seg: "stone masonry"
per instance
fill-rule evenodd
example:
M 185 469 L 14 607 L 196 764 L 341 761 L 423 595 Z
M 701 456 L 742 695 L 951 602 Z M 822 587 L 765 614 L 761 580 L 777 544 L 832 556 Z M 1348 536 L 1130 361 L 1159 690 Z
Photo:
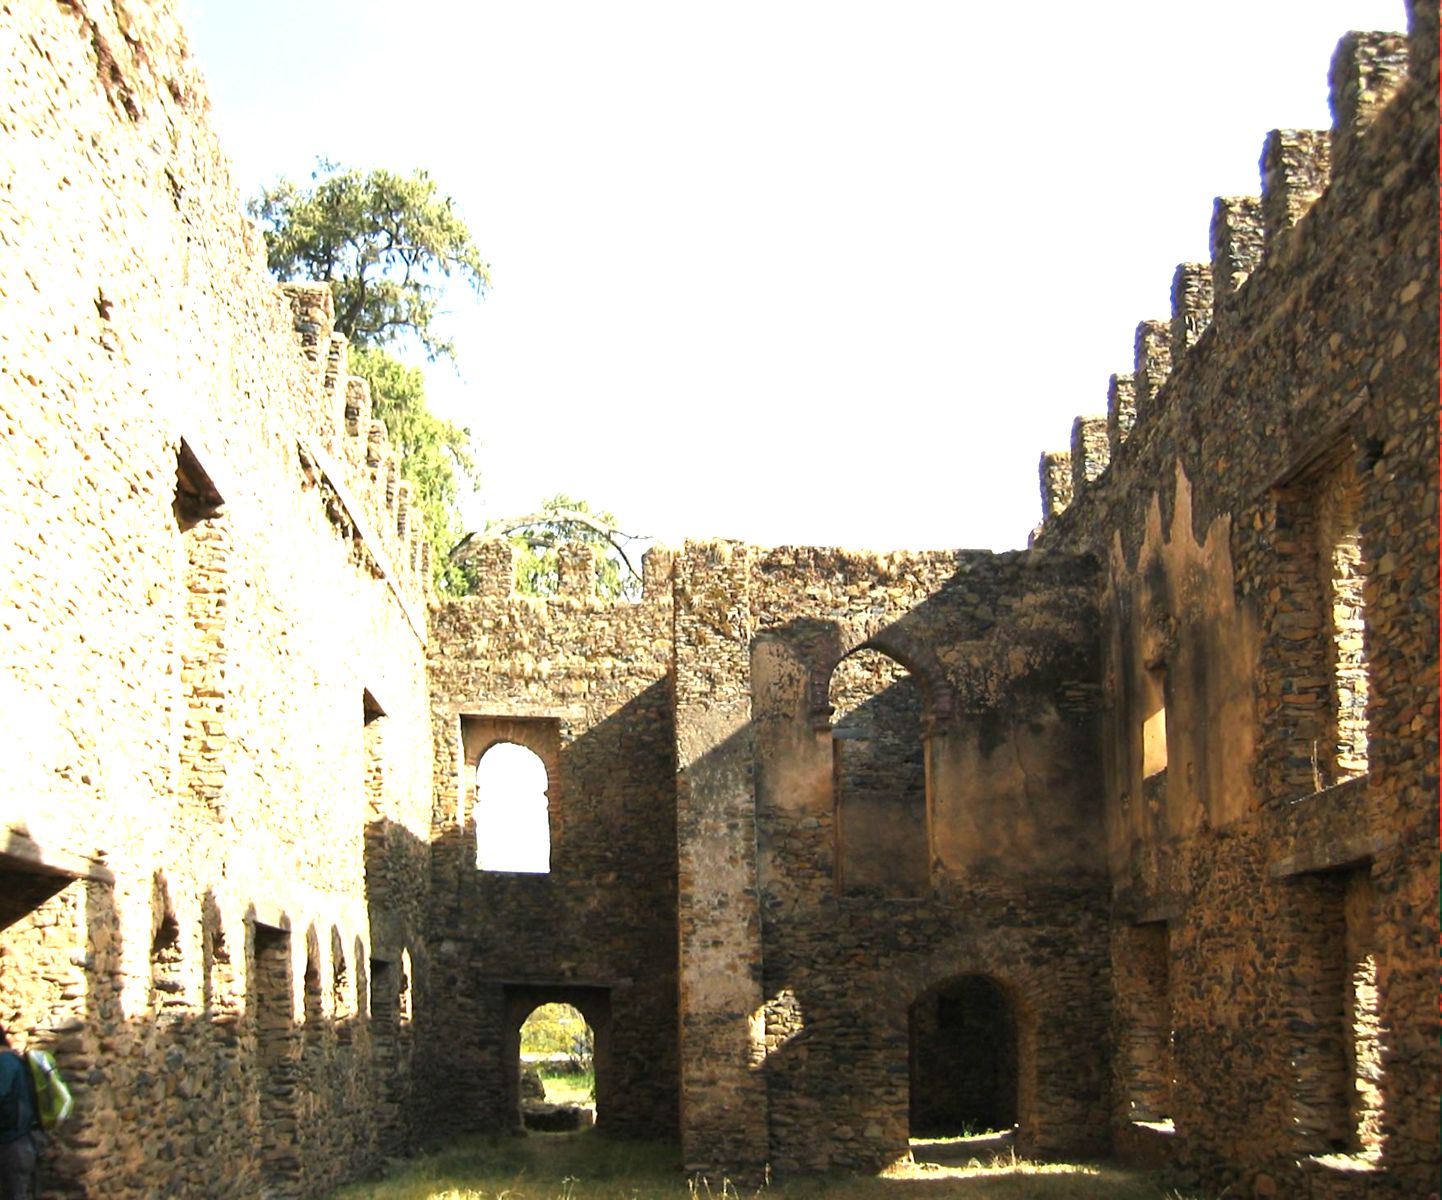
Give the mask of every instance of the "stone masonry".
M 12 734 L 0 800 L 0 1023 L 55 1053 L 78 1101 L 50 1164 L 53 1189 L 72 1196 L 312 1197 L 439 1136 L 519 1129 L 518 1028 L 539 1003 L 573 1003 L 594 1030 L 598 1134 L 675 1140 L 685 1169 L 734 1178 L 883 1166 L 907 1155 L 909 1136 L 1010 1127 L 1025 1154 L 1108 1154 L 1176 1167 L 1208 1190 L 1246 1197 L 1422 1197 L 1438 1191 L 1436 985 L 1438 527 L 1437 10 L 1414 3 L 1409 34 L 1348 33 L 1331 64 L 1332 129 L 1275 131 L 1264 140 L 1260 195 L 1216 201 L 1210 261 L 1175 268 L 1172 313 L 1137 325 L 1134 357 L 1041 460 L 1043 522 L 1027 550 L 871 553 L 705 541 L 648 553 L 639 600 L 601 599 L 590 549 L 564 547 L 556 596 L 517 596 L 511 546 L 478 536 L 463 544 L 475 594 L 440 603 L 395 454 L 347 360 L 324 286 L 273 286 L 206 120 L 206 94 L 169 1 L 25 0 L 0 9 L 0 155 L 10 167 L 0 198 L 0 709 Z M 524 748 L 539 765 L 549 870 L 493 869 L 487 810 L 507 799 L 481 768 L 499 745 Z

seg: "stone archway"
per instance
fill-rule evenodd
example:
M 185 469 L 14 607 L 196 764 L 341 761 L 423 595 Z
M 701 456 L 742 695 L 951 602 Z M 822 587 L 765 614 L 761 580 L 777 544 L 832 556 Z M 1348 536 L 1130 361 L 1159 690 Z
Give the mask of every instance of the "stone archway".
M 910 1058 L 910 1127 L 912 1136 L 943 1136 L 1009 1130 L 1018 1125 L 1019 1051 L 1016 1011 L 1006 990 L 988 975 L 970 974 L 956 977 L 923 992 L 911 1006 L 909 1016 Z

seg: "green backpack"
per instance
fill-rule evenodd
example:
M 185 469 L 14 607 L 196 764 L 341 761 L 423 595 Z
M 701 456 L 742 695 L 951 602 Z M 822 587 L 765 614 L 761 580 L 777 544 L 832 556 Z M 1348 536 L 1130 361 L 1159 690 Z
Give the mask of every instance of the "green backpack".
M 73 1105 L 73 1098 L 58 1070 L 51 1054 L 43 1050 L 36 1049 L 27 1051 L 24 1056 L 33 1086 L 33 1097 L 37 1120 L 42 1130 L 52 1130 L 69 1118 Z

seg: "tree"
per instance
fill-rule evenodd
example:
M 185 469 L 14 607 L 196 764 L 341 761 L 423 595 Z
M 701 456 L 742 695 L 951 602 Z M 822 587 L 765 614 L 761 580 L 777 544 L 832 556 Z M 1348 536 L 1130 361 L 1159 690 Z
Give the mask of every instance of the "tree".
M 481 295 L 489 283 L 489 272 L 451 198 L 440 195 L 424 170 L 405 176 L 382 170 L 363 172 L 320 161 L 307 190 L 283 178 L 250 203 L 249 212 L 264 224 L 269 266 L 280 280 L 306 279 L 330 283 L 335 300 L 336 330 L 350 339 L 350 372 L 370 382 L 375 414 L 386 423 L 391 440 L 402 453 L 402 475 L 410 484 L 432 548 L 436 587 L 445 595 L 464 590 L 464 577 L 448 555 L 461 527 L 457 505 L 463 480 L 473 492 L 478 482 L 467 429 L 435 416 L 426 403 L 424 374 L 389 354 L 383 347 L 412 336 L 431 358 L 456 359 L 454 343 L 438 334 L 435 323 L 446 280 L 458 276 Z
M 557 494 L 544 501 L 540 512 L 489 521 L 486 534 L 507 537 L 522 550 L 517 563 L 516 584 L 520 594 L 535 596 L 555 595 L 559 584 L 558 546 L 567 542 L 582 542 L 605 548 L 606 552 L 598 556 L 597 591 L 605 598 L 633 598 L 639 593 L 640 576 L 627 553 L 627 546 L 638 536 L 620 532 L 611 513 L 593 511 L 588 502 Z
M 455 358 L 455 344 L 437 334 L 434 325 L 446 281 L 457 275 L 481 296 L 489 284 L 489 272 L 451 198 L 439 195 L 435 183 L 423 169 L 404 177 L 385 170 L 343 170 L 323 159 L 311 176 L 316 185 L 307 190 L 284 178 L 249 204 L 251 214 L 266 225 L 268 266 L 282 280 L 305 279 L 330 283 L 335 297 L 336 327 L 354 343 L 368 347 L 385 346 L 407 335 L 415 336 L 431 358 Z
M 408 366 L 382 350 L 353 345 L 350 350 L 350 372 L 370 382 L 373 415 L 385 423 L 391 444 L 401 453 L 402 475 L 412 486 L 412 505 L 419 508 L 432 550 L 433 576 L 436 587 L 443 595 L 460 595 L 467 589 L 464 575 L 447 554 L 463 533 L 458 504 L 463 481 L 474 492 L 479 477 L 470 450 L 470 431 L 433 414 L 426 403 L 424 374 L 419 368 Z

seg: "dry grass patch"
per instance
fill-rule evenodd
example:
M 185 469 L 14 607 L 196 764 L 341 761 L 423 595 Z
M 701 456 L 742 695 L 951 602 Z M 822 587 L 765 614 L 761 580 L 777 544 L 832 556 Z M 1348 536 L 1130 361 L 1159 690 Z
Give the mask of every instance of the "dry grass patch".
M 386 1180 L 351 1185 L 333 1194 L 330 1200 L 805 1200 L 822 1197 L 851 1200 L 1184 1200 L 1151 1175 L 1098 1164 L 1033 1162 L 985 1145 L 986 1139 L 939 1139 L 916 1143 L 916 1161 L 896 1164 L 880 1175 L 837 1174 L 775 1181 L 760 1189 L 686 1178 L 679 1170 L 674 1146 L 609 1139 L 592 1131 L 569 1134 L 532 1134 L 526 1137 L 466 1139 L 433 1154 L 398 1166 Z

